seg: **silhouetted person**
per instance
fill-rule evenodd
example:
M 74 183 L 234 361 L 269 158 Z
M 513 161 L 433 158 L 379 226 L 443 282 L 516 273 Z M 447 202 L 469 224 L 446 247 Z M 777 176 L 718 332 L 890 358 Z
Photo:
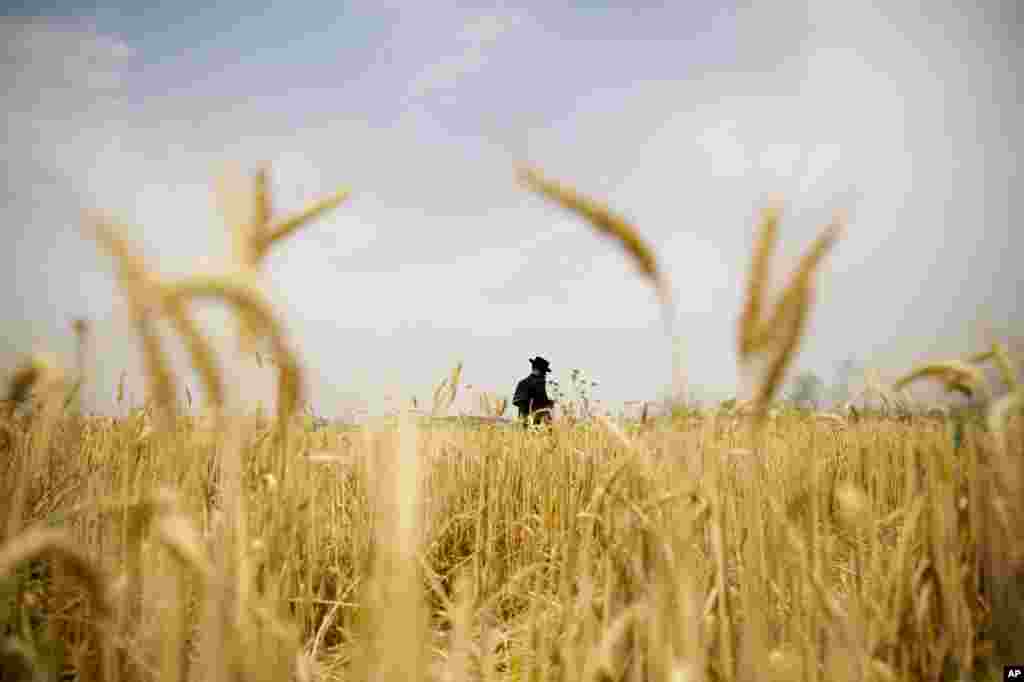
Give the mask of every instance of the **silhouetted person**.
M 546 392 L 546 374 L 551 371 L 548 361 L 539 356 L 529 360 L 533 369 L 531 374 L 518 383 L 514 394 L 513 403 L 518 409 L 520 419 L 527 425 L 532 422 L 543 421 L 550 424 L 551 419 L 550 409 L 554 404 Z M 537 410 L 547 410 L 538 414 Z

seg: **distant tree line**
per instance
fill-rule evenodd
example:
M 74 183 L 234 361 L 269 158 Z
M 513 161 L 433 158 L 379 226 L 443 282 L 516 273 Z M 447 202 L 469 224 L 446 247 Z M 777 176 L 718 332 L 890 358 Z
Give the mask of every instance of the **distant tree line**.
M 852 384 L 859 368 L 853 357 L 848 357 L 836 367 L 834 380 L 831 386 L 827 386 L 826 382 L 813 371 L 804 371 L 797 374 L 792 380 L 788 392 L 784 395 L 787 401 L 799 407 L 817 410 L 821 409 L 828 404 L 841 404 L 851 399 L 852 395 Z

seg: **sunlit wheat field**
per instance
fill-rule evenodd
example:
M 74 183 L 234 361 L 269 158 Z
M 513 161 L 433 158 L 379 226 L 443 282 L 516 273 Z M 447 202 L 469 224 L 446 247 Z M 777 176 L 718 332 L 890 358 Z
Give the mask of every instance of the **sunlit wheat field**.
M 613 3 L 575 0 L 344 0 L 140 3 L 129 0 L 27 1 L 0 7 L 0 109 L 4 110 L 0 332 L 0 682 L 1003 682 L 1008 666 L 1024 666 L 1024 243 L 1019 163 L 1024 147 L 1024 1 L 800 0 Z
M 475 415 L 451 414 L 469 369 L 457 364 L 425 404 L 402 405 L 383 418 L 345 425 L 316 418 L 306 405 L 303 339 L 290 337 L 257 277 L 267 252 L 321 213 L 344 209 L 345 190 L 294 214 L 276 217 L 263 169 L 244 193 L 220 191 L 236 256 L 230 269 L 168 278 L 144 260 L 113 217 L 92 212 L 81 221 L 116 273 L 143 360 L 147 398 L 135 406 L 119 388 L 117 417 L 89 415 L 80 407 L 81 376 L 48 355 L 30 356 L 11 375 L 0 430 L 0 558 L 3 679 L 151 680 L 212 682 L 301 680 L 832 681 L 1001 680 L 1003 664 L 1024 662 L 1024 469 L 1019 362 L 998 338 L 971 356 L 913 366 L 892 386 L 870 381 L 864 394 L 827 412 L 796 406 L 779 395 L 817 302 L 815 278 L 843 243 L 844 215 L 823 228 L 773 299 L 766 292 L 775 244 L 785 233 L 784 203 L 767 205 L 757 225 L 736 339 L 735 357 L 749 383 L 747 396 L 712 406 L 677 400 L 667 412 L 626 419 L 572 400 L 559 403 L 552 424 L 526 427 L 510 418 L 506 396 L 483 396 Z M 659 297 L 671 337 L 674 304 L 664 267 L 638 228 L 605 205 L 532 167 L 518 172 L 523 189 L 561 207 L 630 260 Z M 247 413 L 234 403 L 246 387 L 234 385 L 191 308 L 202 299 L 223 302 L 237 323 L 231 351 L 274 370 L 278 392 L 273 411 Z M 182 343 L 203 385 L 201 405 L 175 375 L 165 353 L 170 333 Z M 960 393 L 971 403 L 952 412 L 909 399 L 909 389 L 923 382 Z M 74 329 L 82 344 L 90 329 L 83 320 Z M 677 356 L 673 372 L 685 377 L 686 361 Z

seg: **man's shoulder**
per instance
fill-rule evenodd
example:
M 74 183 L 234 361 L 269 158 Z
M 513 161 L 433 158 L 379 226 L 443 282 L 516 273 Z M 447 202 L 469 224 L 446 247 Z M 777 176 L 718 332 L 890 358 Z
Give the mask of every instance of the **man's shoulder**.
M 542 380 L 538 383 L 538 377 L 531 375 L 519 381 L 517 385 L 517 391 L 536 391 L 539 387 L 544 385 Z

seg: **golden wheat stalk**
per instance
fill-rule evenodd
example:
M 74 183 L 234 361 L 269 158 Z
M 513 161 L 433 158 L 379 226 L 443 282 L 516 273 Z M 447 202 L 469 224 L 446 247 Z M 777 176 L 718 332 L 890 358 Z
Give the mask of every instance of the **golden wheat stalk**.
M 170 424 L 175 414 L 176 398 L 175 381 L 160 340 L 155 331 L 152 320 L 145 314 L 136 318 L 133 325 L 142 345 L 144 368 L 147 378 L 150 396 L 156 403 L 161 414 L 165 420 L 165 425 Z
M 349 190 L 341 190 L 316 201 L 304 209 L 276 223 L 269 225 L 265 231 L 257 237 L 255 246 L 258 256 L 262 258 L 273 244 L 286 238 L 310 222 L 335 208 L 348 199 L 351 194 Z
M 434 390 L 432 403 L 431 416 L 436 416 L 440 414 L 444 408 L 445 398 L 445 391 L 448 384 L 449 378 L 445 377 Z
M 864 377 L 866 385 L 862 393 L 865 399 L 873 395 L 878 398 L 883 405 L 887 414 L 896 402 L 896 399 L 884 385 L 877 369 L 872 368 L 864 372 Z
M 995 435 L 1001 450 L 1006 451 L 1006 434 L 1009 417 L 1016 410 L 1020 410 L 1024 405 L 1024 388 L 1005 395 L 993 402 L 989 408 L 987 416 L 988 429 Z
M 453 369 L 450 377 L 448 393 L 445 400 L 446 404 L 445 409 L 450 409 L 457 397 L 462 371 L 462 363 L 460 360 Z
M 1017 390 L 1019 385 L 1017 378 L 1018 372 L 1005 347 L 999 343 L 993 343 L 994 360 L 1009 390 L 1012 392 Z
M 744 304 L 738 324 L 737 348 L 740 362 L 746 364 L 755 353 L 771 352 L 771 360 L 755 392 L 757 414 L 762 418 L 781 384 L 802 338 L 813 299 L 813 275 L 842 232 L 844 215 L 837 213 L 832 221 L 816 239 L 802 257 L 769 317 L 765 319 L 763 311 L 765 294 L 768 284 L 770 261 L 777 238 L 778 224 L 781 207 L 775 199 L 763 212 L 761 224 L 755 243 Z
M 596 232 L 615 239 L 632 260 L 643 277 L 653 285 L 661 306 L 667 335 L 673 341 L 672 358 L 672 376 L 673 392 L 681 395 L 685 389 L 685 372 L 681 338 L 675 336 L 676 311 L 672 288 L 667 277 L 660 267 L 654 252 L 632 224 L 606 206 L 577 192 L 568 186 L 546 178 L 536 169 L 523 166 L 517 172 L 520 182 L 527 188 L 553 201 L 584 218 Z
M 212 564 L 206 556 L 199 535 L 192 524 L 180 511 L 176 495 L 168 490 L 162 489 L 139 500 L 127 502 L 110 502 L 99 505 L 98 510 L 106 512 L 128 512 L 129 525 L 126 539 L 129 546 L 140 547 L 147 533 L 151 532 L 160 543 L 165 546 L 172 558 L 183 567 L 189 569 L 202 580 L 203 587 L 209 585 L 214 576 Z
M 757 345 L 757 335 L 762 322 L 762 309 L 768 285 L 771 258 L 777 238 L 779 218 L 782 210 L 781 203 L 776 200 L 762 211 L 762 220 L 754 246 L 745 301 L 739 323 L 739 356 L 744 359 L 759 349 Z
M 86 380 L 86 353 L 89 345 L 90 325 L 89 320 L 81 316 L 72 320 L 71 329 L 75 338 L 75 387 L 66 402 L 65 409 L 74 406 L 75 412 L 81 412 L 81 396 L 80 391 Z
M 517 172 L 520 182 L 530 189 L 550 199 L 585 218 L 596 231 L 617 240 L 622 247 L 632 259 L 639 270 L 654 286 L 663 303 L 669 304 L 671 300 L 671 292 L 669 284 L 660 268 L 653 250 L 645 241 L 634 226 L 602 204 L 578 193 L 570 187 L 544 177 L 535 169 L 524 167 Z
M 222 408 L 225 401 L 225 389 L 219 365 L 210 342 L 204 337 L 194 319 L 190 316 L 186 307 L 179 302 L 169 301 L 167 305 L 167 314 L 176 331 L 183 340 L 192 363 L 193 367 L 202 379 L 206 393 L 207 403 L 216 409 Z M 186 386 L 186 392 L 191 406 L 191 395 Z
M 210 585 L 215 576 L 214 568 L 204 551 L 200 537 L 191 522 L 179 513 L 161 515 L 152 528 L 156 537 L 165 546 L 177 563 L 190 569 L 195 575 L 201 579 L 204 586 Z
M 650 618 L 649 608 L 643 602 L 632 605 L 619 614 L 606 630 L 597 646 L 583 679 L 596 681 L 605 680 L 622 680 L 628 664 L 633 643 L 639 633 L 636 631 L 645 629 Z
M 235 181 L 241 184 L 237 167 L 233 165 L 213 184 L 223 218 L 232 232 L 236 266 L 244 272 L 255 273 L 273 244 L 286 238 L 307 224 L 338 206 L 350 196 L 349 190 L 343 190 L 313 202 L 303 210 L 276 222 L 272 222 L 273 203 L 269 185 L 269 166 L 265 164 L 256 170 L 250 200 L 246 199 L 245 192 L 232 186 Z M 250 320 L 243 318 L 240 322 L 240 340 L 243 350 L 250 351 L 257 333 Z
M 6 473 L 14 478 L 8 490 L 11 496 L 6 502 L 7 522 L 6 537 L 15 537 L 22 528 L 27 500 L 35 477 L 40 466 L 44 466 L 44 456 L 49 450 L 58 410 L 63 402 L 62 398 L 65 393 L 65 374 L 57 359 L 43 354 L 36 354 L 27 358 L 14 372 L 8 387 L 8 409 L 0 417 L 0 421 L 12 424 L 6 431 L 10 434 L 9 441 L 12 447 L 21 442 L 28 442 L 30 446 L 24 456 L 14 456 Z M 13 422 L 14 411 L 20 403 L 28 402 L 31 397 L 33 401 L 38 428 L 30 427 L 20 435 Z
M 126 228 L 113 218 L 98 211 L 84 211 L 83 216 L 83 232 L 94 240 L 114 261 L 116 275 L 127 294 L 133 296 L 140 293 L 137 288 L 149 280 L 149 269 L 143 258 L 129 244 L 124 234 Z M 141 298 L 132 300 L 141 303 Z
M 865 531 L 872 527 L 874 521 L 870 500 L 863 489 L 851 483 L 846 483 L 837 487 L 834 491 L 834 497 L 839 518 L 849 527 L 857 531 Z
M 819 412 L 813 415 L 814 418 L 819 421 L 823 421 L 831 423 L 840 428 L 845 427 L 847 423 L 845 419 L 841 416 L 833 413 Z
M 988 351 L 984 351 L 968 356 L 967 361 L 973 364 L 982 364 L 991 360 L 995 357 L 994 351 L 990 350 Z
M 990 350 L 969 356 L 967 362 L 974 364 L 982 364 L 989 361 L 993 362 L 999 371 L 1000 375 L 1010 392 L 1014 391 L 1018 388 L 1017 374 L 1016 369 L 1005 348 L 1002 344 L 995 342 Z
M 422 679 L 425 649 L 422 637 L 426 623 L 421 577 L 418 568 L 421 541 L 420 522 L 422 515 L 419 435 L 415 421 L 406 410 L 399 417 L 397 443 L 389 442 L 384 433 L 365 432 L 368 446 L 375 458 L 367 481 L 374 491 L 373 522 L 374 553 L 371 562 L 371 575 L 364 587 L 366 618 L 363 622 L 368 636 L 367 644 L 353 665 L 359 679 L 388 679 L 401 680 Z
M 27 531 L 6 542 L 0 549 L 0 577 L 10 576 L 20 564 L 49 555 L 59 559 L 70 576 L 78 581 L 87 592 L 101 617 L 106 618 L 112 614 L 113 610 L 108 580 L 92 560 L 73 544 L 64 532 L 51 529 L 38 529 Z
M 726 517 L 722 497 L 720 493 L 712 504 L 712 517 L 709 529 L 710 546 L 715 566 L 715 583 L 718 593 L 718 613 L 720 660 L 725 680 L 735 680 L 735 655 L 733 633 L 732 608 L 727 589 L 727 571 L 725 537 L 725 527 Z
M 132 324 L 139 338 L 142 349 L 144 368 L 152 397 L 157 403 L 164 417 L 171 419 L 175 411 L 176 395 L 175 382 L 159 338 L 153 326 L 153 316 L 158 312 L 159 288 L 144 261 L 130 246 L 124 236 L 122 226 L 97 212 L 86 212 L 84 223 L 84 229 L 114 261 L 118 281 L 128 303 Z
M 259 204 L 259 200 L 250 201 L 245 184 L 244 174 L 239 164 L 234 162 L 226 162 L 216 175 L 212 184 L 212 191 L 216 208 L 220 216 L 230 233 L 235 267 L 246 271 L 255 270 L 258 260 L 254 247 L 255 242 L 253 238 L 255 214 L 252 210 L 254 204 Z
M 28 401 L 34 389 L 52 383 L 62 375 L 55 359 L 45 354 L 33 354 L 24 360 L 17 366 L 8 381 L 7 401 L 11 407 L 15 407 Z
M 456 576 L 452 603 L 444 610 L 451 625 L 451 634 L 445 671 L 448 678 L 454 680 L 466 674 L 470 667 L 473 647 L 472 632 L 474 624 L 473 601 L 473 582 L 467 571 L 462 571 Z
M 490 393 L 484 392 L 479 395 L 479 403 L 481 411 L 486 417 L 495 418 L 501 417 L 504 413 L 507 405 L 507 400 L 503 398 L 498 398 Z
M 777 391 L 782 384 L 786 371 L 796 352 L 806 324 L 810 305 L 812 286 L 809 282 L 803 282 L 801 286 L 792 289 L 793 296 L 780 306 L 787 317 L 776 318 L 776 329 L 779 334 L 776 351 L 758 388 L 756 395 L 756 413 L 763 416 Z
M 961 361 L 952 360 L 944 362 L 928 363 L 915 369 L 893 383 L 894 390 L 898 391 L 915 381 L 927 378 L 933 378 L 943 383 L 948 392 L 956 391 L 973 398 L 976 394 L 987 395 L 986 386 L 984 376 L 979 369 Z
M 274 356 L 279 369 L 278 396 L 278 416 L 283 426 L 297 408 L 302 399 L 302 372 L 297 358 L 287 345 L 281 325 L 276 319 L 266 298 L 252 283 L 251 279 L 243 276 L 214 276 L 194 275 L 169 283 L 165 287 L 166 304 L 171 308 L 182 300 L 206 298 L 224 301 L 244 319 L 249 320 L 253 328 L 269 338 Z
M 611 419 L 603 415 L 595 415 L 595 421 L 604 427 L 613 438 L 621 444 L 627 451 L 632 452 L 637 451 L 638 447 Z
M 460 361 L 455 366 L 448 377 L 444 378 L 434 390 L 431 416 L 437 416 L 445 413 L 450 409 L 457 397 L 462 370 L 462 362 Z
M 790 283 L 780 298 L 771 318 L 763 324 L 763 333 L 767 340 L 772 338 L 773 331 L 782 327 L 782 320 L 791 314 L 790 308 L 804 295 L 813 291 L 805 292 L 800 290 L 811 285 L 814 273 L 826 255 L 842 234 L 841 216 L 837 215 L 833 220 L 815 240 L 801 259 L 790 279 Z M 809 306 L 812 302 L 809 296 L 804 303 Z M 757 344 L 761 339 L 755 338 L 754 343 Z
M 270 181 L 269 177 L 270 169 L 269 164 L 261 164 L 257 169 L 254 176 L 253 205 L 253 224 L 257 236 L 264 231 L 270 223 L 273 213 L 273 202 L 270 191 Z

